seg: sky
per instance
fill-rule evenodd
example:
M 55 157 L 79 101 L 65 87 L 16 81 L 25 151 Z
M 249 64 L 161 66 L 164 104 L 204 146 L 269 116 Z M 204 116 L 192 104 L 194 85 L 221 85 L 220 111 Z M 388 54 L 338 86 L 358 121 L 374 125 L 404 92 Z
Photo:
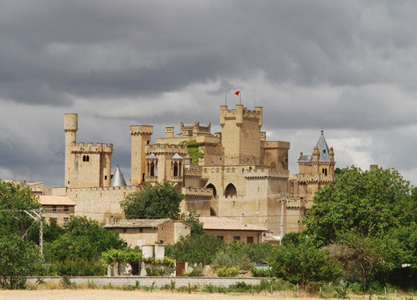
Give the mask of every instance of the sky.
M 130 177 L 130 146 L 129 125 L 155 125 L 152 141 L 165 135 L 165 126 L 175 126 L 175 134 L 179 133 L 180 122 L 191 125 L 198 120 L 201 125 L 212 124 L 212 132 L 220 131 L 219 120 L 220 105 L 227 103 L 230 110 L 240 101 L 251 111 L 256 105 L 264 108 L 263 130 L 267 132 L 267 140 L 290 141 L 289 166 L 291 174 L 297 174 L 299 153 L 311 154 L 323 128 L 328 145 L 334 147 L 336 167 L 356 166 L 368 171 L 370 164 L 397 169 L 412 185 L 417 185 L 417 26 L 417 1 L 295 0 L 290 1 L 206 0 L 147 1 L 129 0 L 110 1 L 88 0 L 56 1 L 0 0 L 0 178 L 42 182 L 51 187 L 64 185 L 64 113 L 79 113 L 77 142 L 113 143 L 112 170 L 119 164 L 127 182 Z M 241 98 L 233 94 L 241 90 Z

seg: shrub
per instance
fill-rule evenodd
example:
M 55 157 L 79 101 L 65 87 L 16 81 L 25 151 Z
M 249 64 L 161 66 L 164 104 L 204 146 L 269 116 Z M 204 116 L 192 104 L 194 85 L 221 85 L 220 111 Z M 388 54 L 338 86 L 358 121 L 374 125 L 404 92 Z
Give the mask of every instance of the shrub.
M 224 266 L 226 267 L 220 268 L 216 271 L 218 272 L 216 272 L 219 277 L 234 277 L 238 275 L 239 271 L 236 267 L 230 267 Z

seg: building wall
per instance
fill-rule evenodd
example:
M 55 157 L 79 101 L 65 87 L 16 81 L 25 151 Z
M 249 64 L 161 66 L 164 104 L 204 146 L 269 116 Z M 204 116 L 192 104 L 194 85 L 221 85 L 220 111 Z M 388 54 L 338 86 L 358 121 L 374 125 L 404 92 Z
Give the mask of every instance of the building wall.
M 255 231 L 225 230 L 210 230 L 206 229 L 204 234 L 210 234 L 218 238 L 222 238 L 226 243 L 231 243 L 235 241 L 235 236 L 237 239 L 238 237 L 241 242 L 248 243 L 248 237 L 252 239 L 254 243 L 258 243 L 262 242 L 262 233 L 260 232 Z
M 73 205 L 63 206 L 65 205 L 43 205 L 42 207 L 44 208 L 45 212 L 43 215 L 44 220 L 49 223 L 51 219 L 55 219 L 57 221 L 57 225 L 60 226 L 64 226 L 70 220 L 70 216 L 75 214 L 75 209 Z

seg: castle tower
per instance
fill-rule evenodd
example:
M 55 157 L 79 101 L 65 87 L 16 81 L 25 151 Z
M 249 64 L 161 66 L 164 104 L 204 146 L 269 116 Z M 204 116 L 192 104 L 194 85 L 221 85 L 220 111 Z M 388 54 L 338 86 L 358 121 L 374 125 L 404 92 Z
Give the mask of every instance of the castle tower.
M 151 138 L 152 133 L 153 134 L 153 125 L 130 125 L 131 145 L 131 186 L 139 185 L 145 182 L 146 166 L 146 156 L 145 147 L 150 144 Z
M 65 113 L 64 118 L 65 144 L 65 186 L 69 188 L 92 187 L 109 187 L 111 182 L 111 158 L 113 151 L 113 144 L 98 143 L 96 144 L 90 143 L 85 144 L 83 143 L 76 144 L 76 133 L 78 129 L 78 115 L 73 113 Z
M 263 139 L 261 132 L 262 122 L 262 107 L 256 107 L 254 111 L 246 110 L 248 109 L 239 103 L 234 110 L 228 110 L 226 105 L 222 105 L 220 108 L 220 124 L 222 127 L 222 146 L 224 147 L 225 165 L 247 165 L 252 164 L 259 165 L 261 161 L 261 139 Z
M 298 160 L 299 168 L 299 173 L 297 176 L 297 183 L 294 190 L 294 193 L 298 194 L 305 200 L 312 201 L 314 197 L 315 192 L 329 183 L 336 181 L 336 176 L 334 172 L 334 168 L 335 164 L 333 147 L 328 147 L 323 130 L 322 130 L 318 141 L 315 147 L 314 147 L 312 155 L 305 155 L 301 152 Z
M 65 186 L 67 187 L 70 185 L 72 177 L 71 173 L 74 171 L 74 161 L 71 156 L 71 149 L 76 143 L 76 133 L 78 129 L 78 114 L 72 113 L 64 113 L 64 120 L 65 142 Z

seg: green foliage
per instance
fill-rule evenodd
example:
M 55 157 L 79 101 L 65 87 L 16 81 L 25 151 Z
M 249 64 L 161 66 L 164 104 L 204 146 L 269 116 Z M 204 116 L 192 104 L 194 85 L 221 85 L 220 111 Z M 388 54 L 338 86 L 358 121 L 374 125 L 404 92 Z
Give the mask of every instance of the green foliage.
M 363 290 L 367 290 L 371 283 L 382 284 L 393 282 L 403 286 L 410 285 L 417 276 L 417 255 L 414 250 L 417 245 L 416 223 L 417 219 L 417 204 L 415 192 L 407 181 L 395 170 L 388 170 L 378 169 L 371 171 L 363 171 L 358 168 L 352 167 L 341 170 L 337 183 L 328 185 L 316 193 L 313 206 L 304 221 L 307 225 L 306 233 L 318 247 L 334 244 L 331 248 L 338 249 L 333 256 L 343 263 L 347 276 L 352 280 L 361 279 Z M 404 263 L 411 264 L 410 268 L 401 268 Z
M 292 245 L 297 246 L 306 242 L 306 239 L 304 235 L 300 233 L 290 232 L 292 233 L 289 233 L 285 234 L 281 242 L 283 246 L 288 245 Z
M 29 229 L 35 221 L 22 211 L 25 210 L 29 211 L 33 209 L 37 209 L 41 207 L 40 203 L 38 201 L 38 197 L 34 195 L 30 188 L 27 187 L 23 188 L 11 182 L 7 182 L 0 180 L 0 235 L 8 235 L 14 233 L 20 235 L 22 238 L 24 235 L 26 241 L 31 239 L 27 238 L 32 235 L 32 231 L 33 233 L 35 243 L 39 241 L 39 231 L 36 232 Z
M 116 263 L 126 263 L 137 262 L 141 260 L 142 258 L 142 252 L 139 247 L 134 248 L 136 249 L 129 248 L 119 249 L 111 249 L 107 251 L 102 253 L 102 258 L 105 264 L 110 265 Z
M 199 266 L 194 266 L 196 267 L 193 267 L 192 271 L 188 272 L 183 272 L 183 274 L 181 275 L 188 277 L 199 277 L 203 276 L 203 268 Z
M 126 243 L 115 233 L 101 228 L 98 222 L 85 217 L 77 217 L 71 216 L 69 223 L 65 225 L 66 233 L 60 236 L 55 240 L 49 243 L 45 243 L 45 247 L 50 256 L 51 257 L 46 257 L 48 261 L 56 262 L 57 261 L 63 261 L 67 259 L 71 259 L 82 258 L 88 260 L 96 260 L 100 259 L 102 253 L 110 249 L 120 249 L 126 247 Z
M 267 265 L 264 267 L 258 267 L 254 264 L 251 269 L 251 272 L 254 277 L 271 277 L 271 271 L 268 265 Z
M 181 220 L 185 222 L 191 226 L 191 235 L 200 235 L 204 234 L 203 223 L 200 222 L 198 218 L 201 216 L 197 214 L 196 210 L 189 209 L 187 214 L 182 213 L 179 218 L 179 220 Z
M 178 219 L 180 212 L 180 203 L 185 197 L 175 184 L 165 180 L 163 183 L 157 183 L 154 185 L 146 184 L 143 189 L 137 192 L 129 194 L 121 201 L 121 206 L 127 219 L 154 219 L 167 218 Z
M 197 263 L 210 264 L 216 252 L 226 246 L 225 242 L 217 238 L 212 235 L 189 235 L 185 237 L 184 236 L 180 237 L 179 241 L 173 245 L 166 245 L 166 255 L 169 257 L 177 260 L 177 262 L 182 262 Z
M 224 267 L 217 269 L 216 274 L 220 277 L 235 277 L 239 274 L 239 270 L 237 267 L 231 266 L 233 267 L 224 266 Z
M 337 261 L 329 257 L 327 251 L 319 250 L 309 243 L 297 245 L 290 245 L 274 248 L 268 262 L 269 266 L 271 266 L 271 271 L 274 276 L 288 281 L 294 284 L 299 284 L 305 287 L 314 282 L 327 282 L 336 280 L 342 276 L 342 267 Z
M 174 272 L 175 268 L 173 264 L 172 265 L 162 266 L 154 266 L 152 265 L 145 268 L 146 272 L 146 276 L 168 276 Z
M 215 255 L 211 264 L 214 269 L 217 269 L 227 267 L 235 267 L 240 270 L 250 270 L 251 266 L 249 257 L 245 250 L 245 245 L 242 243 L 231 243 L 228 248 L 220 249 Z
M 68 288 L 73 289 L 71 288 L 76 288 L 76 284 L 70 280 L 68 276 L 64 275 L 61 280 L 61 284 L 66 288 Z
M 94 259 L 89 260 L 82 258 L 78 258 L 74 259 L 67 259 L 62 261 L 58 261 L 53 264 L 53 270 L 55 275 L 62 276 L 105 276 L 107 270 L 105 265 L 103 265 L 102 261 Z
M 256 262 L 258 263 L 265 262 L 270 254 L 273 248 L 274 247 L 270 244 L 266 242 L 262 243 L 258 243 L 246 244 L 244 248 L 245 253 L 247 254 L 251 262 Z
M 41 258 L 39 254 L 39 249 L 31 242 L 26 242 L 18 235 L 13 233 L 6 235 L 0 235 L 0 287 L 4 289 L 11 289 L 24 288 L 25 282 L 25 276 L 34 275 L 36 266 L 41 263 Z
M 417 213 L 417 201 L 413 201 L 410 184 L 395 170 L 388 170 L 378 169 L 371 171 L 364 171 L 355 167 L 342 169 L 337 183 L 327 185 L 316 193 L 312 209 L 308 212 L 304 221 L 307 225 L 307 235 L 312 238 L 318 247 L 337 242 L 337 234 L 341 232 L 354 231 L 365 237 L 380 232 L 386 232 L 393 228 L 408 224 L 416 219 Z
M 187 146 L 187 150 L 188 154 L 192 159 L 192 163 L 194 164 L 198 164 L 199 160 L 199 158 L 204 158 L 205 153 L 204 150 L 204 144 L 202 143 L 197 143 L 196 140 L 192 140 L 188 141 L 184 141 L 179 144 Z

